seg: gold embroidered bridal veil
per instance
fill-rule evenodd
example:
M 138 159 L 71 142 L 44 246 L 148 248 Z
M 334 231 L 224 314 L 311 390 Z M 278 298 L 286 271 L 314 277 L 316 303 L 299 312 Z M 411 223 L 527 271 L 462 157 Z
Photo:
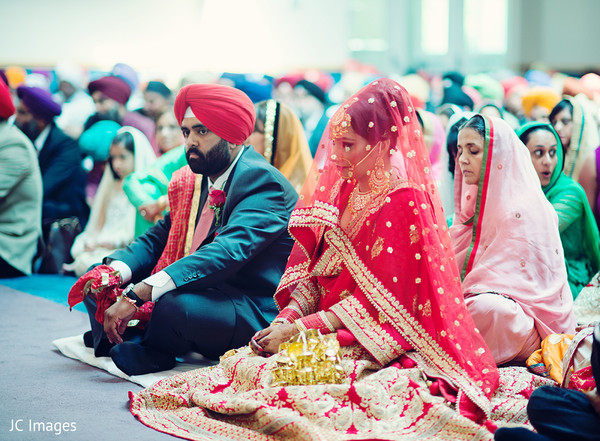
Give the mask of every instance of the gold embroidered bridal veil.
M 468 412 L 489 414 L 490 400 L 498 384 L 498 371 L 485 343 L 477 331 L 464 303 L 458 271 L 422 131 L 408 93 L 402 86 L 389 79 L 380 79 L 366 86 L 346 101 L 331 118 L 316 153 L 312 168 L 290 220 L 289 230 L 296 242 L 275 298 L 279 307 L 284 309 L 292 297 L 301 307 L 304 316 L 323 309 L 334 312 L 349 333 L 384 367 L 409 350 L 436 377 L 443 378 L 459 392 L 458 408 Z

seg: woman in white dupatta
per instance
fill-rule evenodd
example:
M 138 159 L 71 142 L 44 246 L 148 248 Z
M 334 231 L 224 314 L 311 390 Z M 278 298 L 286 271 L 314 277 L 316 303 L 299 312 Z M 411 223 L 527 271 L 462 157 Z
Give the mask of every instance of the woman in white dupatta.
M 73 271 L 78 277 L 84 274 L 90 266 L 101 261 L 103 257 L 129 244 L 134 238 L 136 211 L 135 207 L 131 204 L 123 190 L 123 179 L 132 172 L 141 170 L 149 166 L 156 158 L 150 143 L 142 132 L 132 127 L 126 126 L 119 129 L 111 144 L 108 161 L 91 209 L 90 219 L 85 229 L 75 240 L 70 252 L 75 262 L 64 266 L 65 271 Z

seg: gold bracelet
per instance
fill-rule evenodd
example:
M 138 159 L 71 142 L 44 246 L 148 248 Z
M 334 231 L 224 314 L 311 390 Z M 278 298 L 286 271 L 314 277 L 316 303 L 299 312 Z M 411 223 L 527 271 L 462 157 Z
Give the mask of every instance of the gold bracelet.
M 139 308 L 136 304 L 135 300 L 134 300 L 130 298 L 125 295 L 120 295 L 118 298 L 119 301 L 125 301 L 131 304 L 132 305 L 138 310 Z

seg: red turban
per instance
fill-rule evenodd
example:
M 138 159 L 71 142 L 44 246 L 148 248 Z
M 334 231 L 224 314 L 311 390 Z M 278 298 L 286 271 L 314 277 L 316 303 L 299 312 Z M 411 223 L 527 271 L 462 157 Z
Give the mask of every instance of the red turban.
M 106 76 L 89 83 L 88 88 L 90 95 L 97 91 L 101 92 L 109 98 L 123 105 L 127 103 L 131 94 L 131 88 L 127 82 L 119 77 L 115 76 Z
M 0 120 L 6 120 L 15 113 L 15 109 L 11 93 L 7 85 L 0 78 Z
M 223 139 L 237 145 L 242 145 L 254 130 L 255 112 L 253 104 L 249 97 L 241 91 L 232 87 L 216 84 L 194 84 L 183 87 L 179 92 L 174 102 L 174 113 L 180 125 L 189 106 L 198 120 L 214 133 Z
M 502 81 L 501 83 L 503 87 L 504 91 L 505 97 L 508 97 L 513 91 L 517 90 L 518 87 L 522 87 L 526 88 L 530 87 L 527 81 L 524 77 L 518 76 L 514 76 L 509 78 Z

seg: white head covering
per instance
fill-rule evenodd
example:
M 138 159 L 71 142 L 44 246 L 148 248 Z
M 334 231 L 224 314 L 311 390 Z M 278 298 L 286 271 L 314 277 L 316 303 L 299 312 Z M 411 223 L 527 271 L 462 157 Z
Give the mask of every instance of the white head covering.
M 114 178 L 111 167 L 107 164 L 106 166 L 91 208 L 90 217 L 85 229 L 76 239 L 71 252 L 73 256 L 80 254 L 83 250 L 86 242 L 86 236 L 90 234 L 95 234 L 98 229 L 98 224 L 108 200 L 114 193 L 117 188 L 119 181 Z M 127 132 L 131 134 L 133 138 L 134 150 L 134 171 L 144 170 L 156 160 L 156 156 L 152 147 L 146 136 L 138 129 L 129 126 L 125 126 L 118 130 L 116 136 L 122 133 Z M 131 218 L 135 219 L 136 208 L 131 204 Z
M 56 64 L 54 71 L 59 81 L 64 81 L 72 85 L 76 90 L 82 89 L 85 85 L 85 78 L 84 71 L 82 67 L 72 61 L 67 60 L 63 60 Z

